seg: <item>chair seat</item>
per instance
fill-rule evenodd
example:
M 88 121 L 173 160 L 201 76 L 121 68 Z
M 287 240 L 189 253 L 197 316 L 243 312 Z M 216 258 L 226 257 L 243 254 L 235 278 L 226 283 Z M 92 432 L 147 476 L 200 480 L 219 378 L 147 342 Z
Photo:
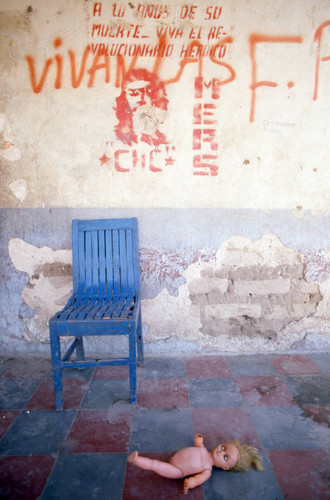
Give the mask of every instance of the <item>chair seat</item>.
M 136 305 L 136 297 L 131 297 L 113 298 L 110 300 L 105 297 L 98 298 L 98 297 L 86 299 L 83 297 L 73 297 L 64 309 L 56 313 L 52 320 L 61 321 L 90 320 L 128 319 L 128 318 L 133 316 Z

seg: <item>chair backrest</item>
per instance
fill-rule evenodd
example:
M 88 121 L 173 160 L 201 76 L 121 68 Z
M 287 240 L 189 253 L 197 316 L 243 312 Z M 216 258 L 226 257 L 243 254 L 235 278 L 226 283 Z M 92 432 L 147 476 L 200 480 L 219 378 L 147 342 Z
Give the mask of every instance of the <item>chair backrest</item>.
M 138 297 L 140 293 L 140 284 L 138 242 L 138 230 L 136 217 L 127 219 L 74 220 L 72 220 L 73 280 L 73 294 L 88 295 L 92 297 L 123 297 Z

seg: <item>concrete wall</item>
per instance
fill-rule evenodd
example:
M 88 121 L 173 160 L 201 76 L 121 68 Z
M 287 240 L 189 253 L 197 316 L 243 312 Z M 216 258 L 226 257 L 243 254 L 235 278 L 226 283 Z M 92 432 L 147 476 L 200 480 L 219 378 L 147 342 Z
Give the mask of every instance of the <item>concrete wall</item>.
M 103 2 L 71 0 L 67 3 L 13 0 L 10 4 L 0 0 L 1 105 L 0 114 L 1 200 L 1 275 L 0 348 L 9 351 L 49 351 L 47 319 L 71 296 L 71 222 L 73 218 L 139 217 L 143 320 L 147 352 L 250 351 L 327 348 L 330 344 L 329 319 L 330 282 L 329 203 L 329 136 L 330 20 L 327 0 L 267 1 L 249 0 L 193 3 Z M 98 339 L 89 346 L 94 350 L 122 349 L 122 343 L 112 340 L 111 347 Z

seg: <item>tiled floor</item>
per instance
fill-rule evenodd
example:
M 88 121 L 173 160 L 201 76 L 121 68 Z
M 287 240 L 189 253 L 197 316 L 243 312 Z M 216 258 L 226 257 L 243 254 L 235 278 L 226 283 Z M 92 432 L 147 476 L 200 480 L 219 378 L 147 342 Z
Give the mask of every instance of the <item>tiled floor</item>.
M 201 356 L 194 358 L 147 358 L 138 375 L 138 404 L 133 408 L 128 402 L 128 383 L 126 367 L 88 369 L 65 374 L 65 411 L 55 412 L 49 359 L 42 358 L 2 358 L 0 368 L 0 499 L 115 500 L 120 499 L 163 500 L 182 498 L 182 480 L 164 479 L 151 472 L 139 469 L 127 463 L 127 452 L 136 450 L 147 456 L 166 460 L 180 448 L 193 445 L 194 433 L 203 433 L 206 447 L 211 449 L 216 443 L 236 437 L 259 448 L 265 460 L 265 472 L 235 473 L 214 469 L 212 476 L 203 486 L 189 492 L 185 499 L 230 500 L 330 500 L 329 473 L 330 353 L 236 356 Z

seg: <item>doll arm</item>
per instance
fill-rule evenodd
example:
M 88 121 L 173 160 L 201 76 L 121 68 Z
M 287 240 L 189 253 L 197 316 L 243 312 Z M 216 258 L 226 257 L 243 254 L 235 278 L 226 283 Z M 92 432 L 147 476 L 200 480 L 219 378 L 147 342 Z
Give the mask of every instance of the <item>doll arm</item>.
M 202 447 L 204 446 L 203 441 L 203 436 L 200 434 L 196 434 L 195 436 L 195 440 L 194 442 L 196 447 Z
M 189 489 L 192 489 L 202 484 L 210 478 L 212 473 L 211 469 L 207 469 L 194 476 L 185 479 L 184 481 L 183 494 L 187 494 Z

